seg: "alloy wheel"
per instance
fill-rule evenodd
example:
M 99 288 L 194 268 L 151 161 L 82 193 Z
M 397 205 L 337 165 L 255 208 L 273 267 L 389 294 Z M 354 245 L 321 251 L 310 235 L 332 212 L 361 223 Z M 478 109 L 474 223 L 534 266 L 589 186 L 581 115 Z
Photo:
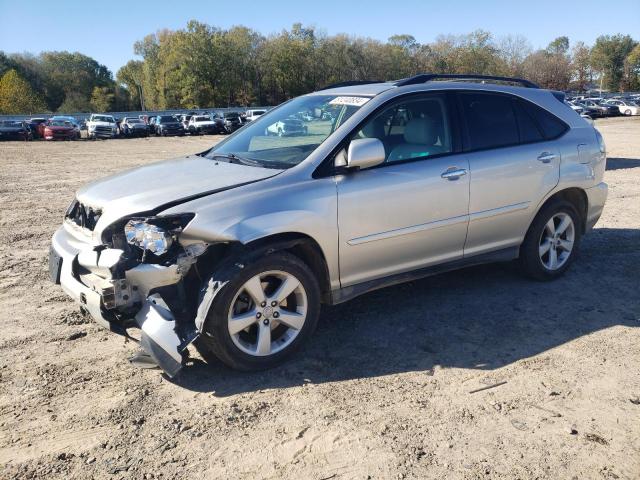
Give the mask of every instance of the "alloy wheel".
M 560 269 L 568 260 L 574 248 L 575 236 L 575 226 L 571 216 L 563 212 L 559 212 L 552 216 L 546 224 L 541 235 L 539 243 L 539 256 L 542 263 L 545 268 L 552 271 Z
M 254 356 L 266 356 L 275 354 L 290 345 L 299 334 L 305 323 L 308 304 L 307 294 L 300 280 L 290 273 L 282 271 L 267 271 L 254 276 L 242 285 L 232 300 L 228 316 L 228 331 L 234 344 L 244 353 Z

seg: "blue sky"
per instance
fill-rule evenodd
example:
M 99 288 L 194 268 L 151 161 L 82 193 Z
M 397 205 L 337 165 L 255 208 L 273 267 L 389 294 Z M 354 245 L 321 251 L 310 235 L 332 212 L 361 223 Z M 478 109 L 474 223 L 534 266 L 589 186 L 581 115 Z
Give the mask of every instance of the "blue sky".
M 20 2 L 13 0 L 0 0 L 0 51 L 38 53 L 44 50 L 62 50 L 79 51 L 108 66 L 114 72 L 133 56 L 133 42 L 161 28 L 177 29 L 184 27 L 189 19 L 195 19 L 223 28 L 241 24 L 267 34 L 277 32 L 297 22 L 315 26 L 329 34 L 346 33 L 386 40 L 391 34 L 409 33 L 422 43 L 433 41 L 439 34 L 462 34 L 481 28 L 490 31 L 495 35 L 522 34 L 536 47 L 542 47 L 557 36 L 567 35 L 572 42 L 581 40 L 591 44 L 598 35 L 620 33 L 629 34 L 640 41 L 640 0 L 611 0 L 604 2 L 547 0 L 502 2 L 490 0 L 439 1 L 397 0 L 342 1 L 326 0 L 307 1 L 303 0 L 239 1 L 218 0 L 214 2 L 198 0 L 129 0 L 104 2 L 60 0 L 56 2 Z

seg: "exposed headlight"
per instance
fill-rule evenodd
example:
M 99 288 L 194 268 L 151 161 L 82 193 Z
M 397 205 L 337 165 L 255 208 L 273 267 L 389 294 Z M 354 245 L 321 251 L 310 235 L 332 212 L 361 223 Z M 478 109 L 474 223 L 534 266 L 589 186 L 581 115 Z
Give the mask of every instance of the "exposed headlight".
M 147 251 L 159 256 L 167 252 L 173 244 L 176 236 L 193 217 L 193 214 L 186 214 L 182 215 L 161 217 L 139 218 L 132 219 L 127 222 L 124 227 L 125 238 L 128 243 L 141 249 L 146 252 Z
M 171 234 L 162 228 L 155 225 L 151 225 L 143 221 L 131 220 L 125 226 L 125 234 L 128 243 L 138 247 L 145 251 L 149 251 L 157 255 L 161 255 L 167 252 L 173 243 L 173 239 Z

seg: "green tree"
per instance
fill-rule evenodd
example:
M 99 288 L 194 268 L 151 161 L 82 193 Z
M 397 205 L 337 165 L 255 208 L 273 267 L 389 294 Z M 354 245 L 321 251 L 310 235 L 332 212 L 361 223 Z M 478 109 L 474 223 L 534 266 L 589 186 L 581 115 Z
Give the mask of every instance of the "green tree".
M 0 80 L 0 113 L 7 114 L 25 114 L 41 112 L 45 110 L 45 106 L 40 96 L 32 89 L 30 84 L 23 78 L 19 75 L 15 69 L 11 69 L 6 72 Z
M 97 112 L 106 112 L 111 111 L 115 100 L 115 95 L 112 89 L 108 87 L 100 87 L 96 86 L 93 90 L 90 103 L 93 110 Z
M 629 35 L 623 35 L 620 34 L 612 36 L 607 35 L 598 37 L 591 51 L 591 65 L 603 78 L 603 82 L 605 87 L 613 91 L 617 91 L 625 87 L 625 60 L 633 50 L 637 44 Z
M 566 55 L 569 50 L 569 38 L 565 36 L 561 36 L 549 43 L 546 50 L 551 54 L 562 55 Z

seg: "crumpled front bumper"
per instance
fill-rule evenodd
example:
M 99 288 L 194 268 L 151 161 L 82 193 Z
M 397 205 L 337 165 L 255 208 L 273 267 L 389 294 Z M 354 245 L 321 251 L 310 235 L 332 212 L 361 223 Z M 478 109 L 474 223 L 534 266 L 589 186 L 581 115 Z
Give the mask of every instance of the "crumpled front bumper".
M 168 375 L 173 377 L 181 370 L 184 351 L 199 333 L 194 328 L 178 328 L 176 317 L 157 289 L 178 284 L 183 279 L 180 265 L 161 266 L 141 263 L 123 272 L 120 278 L 113 278 L 111 274 L 123 261 L 123 251 L 93 245 L 72 233 L 63 225 L 53 236 L 49 259 L 50 280 L 60 284 L 63 290 L 80 305 L 81 309 L 90 315 L 97 323 L 111 331 L 128 337 L 127 328 L 139 328 L 141 332 L 141 346 Z

